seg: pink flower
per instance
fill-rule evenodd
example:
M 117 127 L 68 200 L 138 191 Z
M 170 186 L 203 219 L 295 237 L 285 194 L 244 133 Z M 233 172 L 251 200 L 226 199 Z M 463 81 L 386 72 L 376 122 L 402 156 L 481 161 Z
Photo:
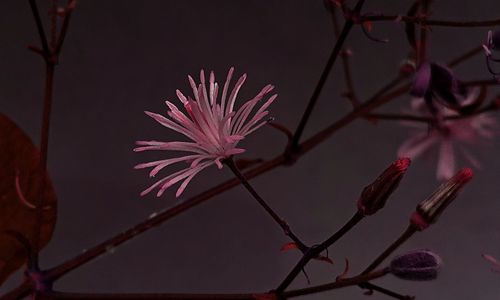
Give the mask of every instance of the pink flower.
M 186 152 L 182 156 L 140 164 L 134 167 L 138 169 L 153 167 L 149 177 L 153 177 L 161 170 L 166 167 L 179 162 L 186 162 L 190 165 L 163 178 L 142 192 L 141 196 L 145 195 L 158 187 L 157 197 L 161 196 L 165 190 L 178 182 L 183 181 L 176 193 L 176 197 L 180 196 L 194 176 L 204 169 L 215 164 L 221 169 L 223 160 L 237 154 L 242 153 L 246 150 L 237 147 L 238 143 L 248 135 L 266 124 L 268 120 L 261 120 L 268 114 L 267 107 L 276 99 L 277 95 L 273 95 L 252 114 L 253 110 L 262 99 L 275 88 L 271 85 L 267 85 L 253 98 L 245 102 L 238 110 L 234 110 L 235 102 L 239 92 L 246 79 L 246 73 L 240 77 L 233 89 L 229 93 L 229 86 L 235 68 L 231 68 L 228 73 L 227 78 L 222 90 L 222 94 L 218 102 L 219 86 L 212 71 L 211 71 L 207 88 L 204 71 L 200 71 L 200 82 L 198 86 L 191 76 L 188 77 L 194 96 L 194 101 L 191 97 L 187 97 L 180 91 L 176 89 L 177 96 L 188 114 L 183 113 L 177 106 L 166 100 L 169 110 L 167 114 L 169 118 L 162 115 L 146 111 L 145 113 L 162 125 L 186 136 L 192 141 L 172 141 L 166 142 L 154 141 L 136 141 L 138 147 L 133 150 L 139 152 L 150 150 L 161 150 Z
M 438 180 L 443 180 L 451 178 L 455 172 L 456 167 L 455 158 L 455 153 L 457 149 L 474 167 L 479 168 L 480 164 L 469 152 L 465 147 L 466 145 L 475 146 L 483 139 L 491 139 L 497 134 L 496 127 L 497 123 L 493 117 L 487 114 L 483 113 L 457 119 L 445 119 L 454 116 L 458 116 L 458 113 L 449 109 L 443 107 L 438 110 L 438 116 L 437 125 L 432 127 L 420 124 L 415 126 L 415 123 L 404 123 L 414 128 L 412 135 L 400 147 L 398 151 L 398 156 L 409 157 L 413 159 L 418 157 L 428 152 L 434 147 L 438 147 L 438 161 L 436 175 Z M 429 117 L 432 116 L 422 98 L 412 100 L 412 111 L 422 116 Z M 475 92 L 471 92 L 465 102 L 469 102 L 476 98 Z

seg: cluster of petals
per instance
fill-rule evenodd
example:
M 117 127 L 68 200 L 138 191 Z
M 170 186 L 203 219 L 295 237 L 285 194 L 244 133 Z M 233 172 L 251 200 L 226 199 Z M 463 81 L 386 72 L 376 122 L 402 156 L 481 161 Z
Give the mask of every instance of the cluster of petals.
M 161 150 L 183 152 L 182 156 L 139 164 L 135 169 L 152 168 L 149 177 L 153 177 L 165 167 L 182 162 L 187 163 L 188 166 L 161 179 L 140 194 L 147 194 L 158 187 L 157 197 L 161 196 L 165 190 L 178 182 L 182 182 L 176 193 L 177 197 L 181 195 L 191 180 L 202 170 L 212 165 L 217 165 L 220 169 L 224 160 L 234 155 L 242 153 L 246 150 L 237 147 L 238 143 L 247 136 L 267 123 L 268 108 L 278 95 L 267 96 L 275 87 L 267 84 L 256 96 L 242 104 L 239 109 L 235 110 L 235 106 L 238 94 L 247 77 L 244 73 L 237 81 L 232 90 L 229 89 L 235 68 L 230 68 L 226 80 L 221 91 L 213 72 L 210 72 L 208 83 L 206 82 L 204 70 L 200 70 L 200 84 L 196 83 L 192 77 L 188 76 L 194 97 L 186 96 L 180 91 L 176 91 L 177 96 L 185 110 L 184 112 L 171 102 L 165 101 L 168 108 L 167 116 L 147 111 L 145 113 L 163 126 L 182 134 L 191 141 L 136 141 L 138 147 L 133 150 L 137 152 L 152 150 Z M 268 99 L 262 104 L 264 98 Z
M 485 113 L 466 116 L 461 116 L 458 112 L 444 107 L 440 107 L 438 113 L 437 124 L 430 126 L 426 124 L 419 124 L 412 122 L 404 122 L 403 124 L 412 128 L 412 134 L 400 147 L 398 151 L 398 156 L 409 157 L 413 159 L 431 151 L 434 148 L 438 148 L 437 165 L 436 176 L 438 180 L 445 180 L 451 178 L 455 172 L 456 168 L 456 152 L 460 153 L 470 164 L 477 168 L 481 167 L 479 161 L 468 151 L 467 146 L 477 146 L 479 142 L 491 139 L 498 134 L 496 119 Z M 426 117 L 435 116 L 429 110 L 429 108 L 421 98 L 414 98 L 411 104 L 411 113 Z M 478 96 L 473 90 L 465 101 L 465 103 L 471 102 Z

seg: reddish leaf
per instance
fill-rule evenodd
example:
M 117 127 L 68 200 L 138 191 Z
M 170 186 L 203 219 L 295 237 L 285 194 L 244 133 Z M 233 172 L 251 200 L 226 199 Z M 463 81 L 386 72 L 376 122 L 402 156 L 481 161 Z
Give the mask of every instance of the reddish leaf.
M 0 113 L 0 246 L 0 285 L 5 281 L 7 277 L 18 269 L 26 262 L 27 254 L 26 246 L 15 235 L 21 236 L 29 242 L 33 248 L 35 222 L 37 218 L 37 212 L 34 203 L 38 201 L 36 197 L 39 190 L 41 181 L 37 171 L 39 158 L 39 153 L 28 136 L 14 123 L 4 115 Z M 40 248 L 45 246 L 49 241 L 53 233 L 57 214 L 57 204 L 55 193 L 51 183 L 47 176 L 44 195 L 44 206 L 40 231 Z
M 298 249 L 298 245 L 296 243 L 292 242 L 286 244 L 281 247 L 280 251 L 286 251 L 294 249 Z

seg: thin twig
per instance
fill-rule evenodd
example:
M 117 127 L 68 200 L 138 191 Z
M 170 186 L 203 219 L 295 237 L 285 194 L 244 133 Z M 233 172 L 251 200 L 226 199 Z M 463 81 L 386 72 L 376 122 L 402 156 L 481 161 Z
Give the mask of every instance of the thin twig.
M 403 233 L 378 256 L 374 260 L 360 275 L 368 274 L 376 268 L 396 250 L 411 237 L 417 232 L 416 227 L 412 224 L 410 224 Z M 364 283 L 359 285 L 360 288 L 367 289 L 376 290 L 397 299 L 407 299 L 412 297 L 398 294 L 394 292 L 371 284 L 366 284 Z
M 65 9 L 63 21 L 61 27 L 61 28 L 57 41 L 54 52 L 57 54 L 61 53 L 62 46 L 64 42 L 66 37 L 69 24 L 74 8 L 76 4 L 76 0 L 69 0 L 69 1 Z
M 417 231 L 416 227 L 412 224 L 410 224 L 401 235 L 378 256 L 362 273 L 363 274 L 367 274 L 374 270 L 376 268 L 389 256 L 405 242 L 417 232 Z
M 374 15 L 370 16 L 363 16 L 360 18 L 360 22 L 369 21 L 373 22 L 380 21 L 395 21 L 409 23 L 413 23 L 421 25 L 452 27 L 488 27 L 500 25 L 500 18 L 496 19 L 489 20 L 475 21 L 459 21 L 449 20 L 427 19 L 424 17 L 417 17 L 397 15 Z
M 344 74 L 345 83 L 347 88 L 347 92 L 345 95 L 351 103 L 353 107 L 359 106 L 359 102 L 355 92 L 352 76 L 351 67 L 349 61 L 349 55 L 345 49 L 341 55 L 340 53 L 342 62 Z M 337 16 L 337 8 L 331 11 L 332 22 L 334 28 L 334 32 L 338 40 L 340 34 L 340 27 Z
M 36 5 L 36 0 L 29 0 L 29 3 L 35 20 L 38 32 L 42 46 L 43 51 L 47 57 L 50 55 L 50 51 L 46 36 L 40 16 L 37 4 Z
M 259 204 L 273 219 L 281 228 L 287 236 L 291 238 L 297 245 L 301 251 L 305 251 L 309 248 L 293 233 L 288 223 L 275 212 L 250 184 L 243 174 L 240 171 L 237 167 L 232 158 L 225 160 L 225 163 L 231 170 L 236 177 L 241 183 L 249 192 Z
M 292 150 L 296 151 L 299 145 L 300 139 L 307 124 L 317 101 L 322 90 L 327 80 L 329 74 L 341 50 L 346 39 L 354 24 L 354 22 L 352 19 L 348 19 L 345 23 L 341 33 L 338 38 L 316 86 L 294 134 L 294 137 L 291 144 Z M 366 0 L 358 0 L 358 1 L 354 9 L 354 13 L 359 13 L 365 1 Z
M 30 5 L 33 13 L 40 37 L 44 54 L 45 64 L 46 65 L 43 104 L 40 145 L 40 159 L 38 169 L 38 178 L 40 179 L 40 183 L 36 205 L 37 209 L 36 220 L 33 227 L 33 253 L 29 263 L 31 267 L 37 270 L 39 269 L 38 254 L 40 247 L 40 233 L 43 215 L 44 198 L 46 183 L 48 144 L 51 112 L 53 91 L 54 69 L 55 66 L 52 57 L 52 52 L 48 45 L 48 41 L 43 28 L 40 17 L 37 5 L 35 0 L 29 0 Z

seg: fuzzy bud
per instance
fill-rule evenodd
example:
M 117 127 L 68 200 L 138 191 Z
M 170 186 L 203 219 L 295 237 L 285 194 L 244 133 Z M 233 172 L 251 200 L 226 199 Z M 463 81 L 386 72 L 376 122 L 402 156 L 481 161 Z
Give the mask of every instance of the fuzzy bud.
M 401 279 L 417 281 L 424 281 L 436 279 L 442 263 L 441 258 L 436 254 L 428 250 L 415 250 L 393 258 L 389 267 L 390 273 Z
M 387 200 L 398 186 L 407 169 L 411 162 L 409 158 L 400 158 L 392 164 L 372 183 L 364 188 L 357 203 L 359 212 L 365 216 L 373 214 L 384 207 Z
M 435 223 L 440 215 L 449 204 L 457 197 L 458 193 L 463 187 L 468 182 L 472 179 L 473 175 L 472 169 L 465 168 L 461 170 L 454 176 L 439 186 L 431 196 L 421 202 L 417 207 L 411 218 L 411 223 L 416 226 L 419 231 L 423 230 L 431 224 Z

